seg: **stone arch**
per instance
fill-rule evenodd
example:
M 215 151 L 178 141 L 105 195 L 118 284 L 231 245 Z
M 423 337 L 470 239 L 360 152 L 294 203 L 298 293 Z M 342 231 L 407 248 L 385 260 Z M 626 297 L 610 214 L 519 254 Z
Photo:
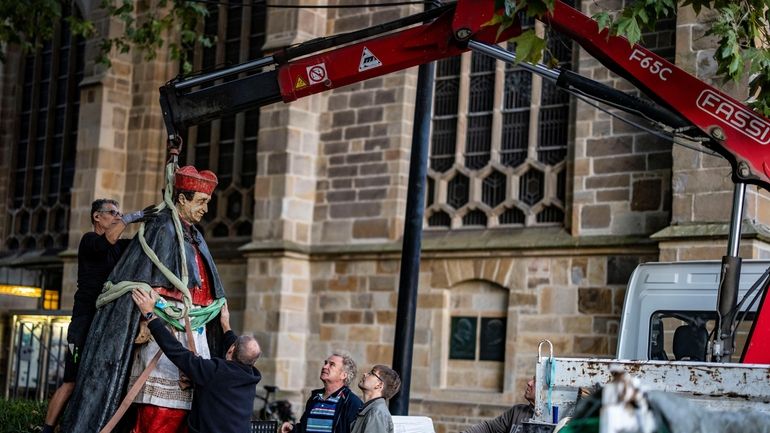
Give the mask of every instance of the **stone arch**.
M 523 281 L 519 277 L 525 275 L 525 269 L 517 269 L 517 267 L 525 266 L 523 261 L 510 258 L 490 258 L 466 259 L 442 259 L 434 261 L 430 264 L 431 274 L 431 285 L 435 287 L 452 288 L 467 281 L 482 280 L 510 289 L 523 288 Z
M 510 357 L 508 340 L 510 336 L 509 325 L 509 289 L 493 281 L 479 278 L 470 278 L 458 282 L 447 289 L 449 302 L 445 310 L 438 335 L 441 357 L 440 387 L 449 390 L 457 390 L 487 392 L 502 392 L 504 388 L 507 366 Z

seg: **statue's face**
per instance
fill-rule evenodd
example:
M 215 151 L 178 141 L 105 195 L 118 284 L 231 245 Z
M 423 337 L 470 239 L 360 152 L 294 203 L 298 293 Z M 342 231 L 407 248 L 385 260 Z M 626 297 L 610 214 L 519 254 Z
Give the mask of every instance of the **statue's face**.
M 209 195 L 200 192 L 196 192 L 191 200 L 187 200 L 183 194 L 180 194 L 177 206 L 180 217 L 189 223 L 194 224 L 199 223 L 208 210 L 208 204 L 211 198 Z

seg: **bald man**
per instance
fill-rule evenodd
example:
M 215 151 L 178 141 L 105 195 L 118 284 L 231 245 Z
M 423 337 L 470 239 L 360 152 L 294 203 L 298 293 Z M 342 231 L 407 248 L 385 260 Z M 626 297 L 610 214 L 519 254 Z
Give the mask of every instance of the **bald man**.
M 224 347 L 228 348 L 223 359 L 219 358 L 205 359 L 195 355 L 183 346 L 169 331 L 162 320 L 154 316 L 153 309 L 158 295 L 154 291 L 149 293 L 136 288 L 132 293 L 133 300 L 139 308 L 156 342 L 168 359 L 194 383 L 194 390 L 191 410 L 187 422 L 190 432 L 242 433 L 250 431 L 250 423 L 257 384 L 261 379 L 261 373 L 253 366 L 261 354 L 259 343 L 251 336 L 236 336 L 230 328 L 229 311 L 226 304 L 222 307 L 220 320 L 224 331 Z

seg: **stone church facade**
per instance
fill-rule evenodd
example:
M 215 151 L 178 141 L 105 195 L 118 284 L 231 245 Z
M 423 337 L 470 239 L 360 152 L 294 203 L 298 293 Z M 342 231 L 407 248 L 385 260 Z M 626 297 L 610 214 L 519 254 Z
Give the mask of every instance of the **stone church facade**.
M 625 287 L 633 268 L 640 262 L 720 258 L 724 254 L 732 193 L 728 166 L 723 160 L 671 144 L 639 130 L 583 102 L 576 101 L 523 70 L 470 53 L 438 63 L 417 313 L 410 414 L 432 416 L 438 432 L 454 432 L 521 400 L 525 381 L 533 374 L 538 342 L 547 337 L 559 356 L 613 356 Z M 350 350 L 363 370 L 376 363 L 391 364 L 417 73 L 414 68 L 285 104 L 279 103 L 189 128 L 181 161 L 215 171 L 221 180 L 203 227 L 223 279 L 236 328 L 258 337 L 266 354 L 259 363 L 265 383 L 278 385 L 288 398 L 301 405 L 309 390 L 319 386 L 318 374 L 324 358 L 335 348 Z M 0 217 L 0 267 L 38 270 L 59 296 L 61 309 L 70 308 L 76 285 L 76 245 L 88 226 L 91 200 L 102 197 L 117 198 L 125 211 L 159 202 L 166 139 L 158 102 L 158 87 L 178 73 L 178 65 L 163 52 L 150 61 L 138 53 L 112 55 L 109 70 L 94 62 L 99 42 L 74 40 L 61 33 L 39 53 L 23 56 L 12 48 L 0 74 L 0 195 L 8 203 Z M 332 9 L 277 9 L 233 3 L 213 7 L 202 31 L 219 36 L 214 47 L 195 49 L 195 69 L 250 60 L 291 44 L 383 23 L 421 10 L 415 7 Z M 682 9 L 645 38 L 646 45 L 702 79 L 714 80 L 713 42 L 691 9 Z M 626 91 L 632 88 L 564 38 L 552 34 L 551 53 L 562 66 Z M 747 259 L 769 255 L 762 224 L 770 221 L 768 195 L 749 187 L 745 216 L 750 222 L 740 250 Z M 122 26 L 97 8 L 97 2 L 78 1 L 75 10 L 94 21 L 102 34 L 119 34 Z M 745 87 L 733 86 L 731 93 L 745 99 Z M 583 2 L 584 11 L 590 14 L 595 3 Z

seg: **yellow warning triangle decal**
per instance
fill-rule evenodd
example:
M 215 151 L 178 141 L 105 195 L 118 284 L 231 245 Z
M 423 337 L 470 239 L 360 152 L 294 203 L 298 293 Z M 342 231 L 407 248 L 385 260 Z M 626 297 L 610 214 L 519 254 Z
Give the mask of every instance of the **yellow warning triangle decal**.
M 307 85 L 300 75 L 299 77 L 298 75 L 297 80 L 295 85 L 295 89 L 299 89 L 307 86 Z

